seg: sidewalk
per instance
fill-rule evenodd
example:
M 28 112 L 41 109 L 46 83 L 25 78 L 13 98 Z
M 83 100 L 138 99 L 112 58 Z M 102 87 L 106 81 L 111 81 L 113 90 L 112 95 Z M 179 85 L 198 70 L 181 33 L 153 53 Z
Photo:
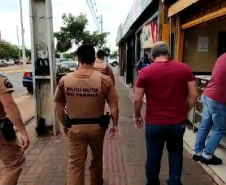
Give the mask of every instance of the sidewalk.
M 104 147 L 104 177 L 105 185 L 145 185 L 145 172 L 144 168 L 146 156 L 144 133 L 136 130 L 133 124 L 133 107 L 131 99 L 132 95 L 120 80 L 116 78 L 117 87 L 119 92 L 120 100 L 119 104 L 120 108 L 119 137 L 110 140 L 108 133 L 106 135 Z M 28 132 L 31 138 L 31 145 L 27 152 L 27 160 L 18 184 L 21 185 L 66 185 L 67 174 L 68 148 L 67 138 L 62 135 L 55 137 L 51 136 L 47 136 L 43 138 L 36 138 L 34 121 L 32 120 L 27 126 Z M 200 165 L 192 160 L 190 155 L 186 152 L 184 152 L 184 167 L 182 179 L 183 185 L 216 185 L 213 180 Z M 162 167 L 160 176 L 162 185 L 166 185 L 166 181 L 168 178 L 168 169 L 167 154 L 165 151 L 162 161 Z M 91 156 L 89 153 L 86 168 L 86 185 L 89 185 L 89 174 L 88 169 Z M 0 170 L 2 166 L 0 163 Z
M 146 180 L 145 179 L 145 171 L 144 171 L 146 155 L 145 143 L 144 132 L 140 132 L 136 130 L 133 124 L 133 109 L 132 102 L 133 98 L 132 89 L 127 88 L 122 82 L 121 77 L 117 84 L 120 97 L 121 101 L 120 102 L 120 137 L 122 145 L 123 151 L 123 156 L 127 174 L 128 185 L 145 185 Z M 212 178 L 209 175 L 198 163 L 193 161 L 190 155 L 184 149 L 184 164 L 183 168 L 182 181 L 183 185 L 214 185 L 216 184 Z M 164 151 L 162 161 L 162 165 L 160 175 L 161 185 L 167 185 L 166 181 L 168 180 L 168 171 L 169 173 L 168 164 L 168 155 L 166 151 Z M 144 115 L 146 109 L 142 109 L 142 114 Z
M 18 65 L 7 67 L 1 67 L 2 72 L 3 70 L 6 74 L 19 73 L 23 73 L 23 72 L 31 70 L 32 66 L 33 65 L 27 64 L 26 66 Z

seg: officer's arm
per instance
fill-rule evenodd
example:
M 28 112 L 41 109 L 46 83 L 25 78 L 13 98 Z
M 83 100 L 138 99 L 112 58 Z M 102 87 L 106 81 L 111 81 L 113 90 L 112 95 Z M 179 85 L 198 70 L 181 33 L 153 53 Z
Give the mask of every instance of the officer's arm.
M 55 103 L 55 109 L 57 113 L 59 119 L 61 123 L 65 126 L 65 118 L 64 120 L 66 113 L 65 114 L 65 109 L 66 101 L 65 96 L 63 88 L 63 82 L 62 79 L 59 83 L 59 85 L 58 85 L 56 90 L 54 99 Z
M 64 119 L 66 115 L 65 112 L 65 104 L 59 102 L 55 102 L 55 109 L 57 113 L 59 119 L 63 126 L 65 126 L 66 123 L 64 122 L 67 120 Z
M 8 117 L 11 121 L 17 128 L 19 132 L 23 135 L 27 135 L 27 133 L 21 117 L 21 115 L 19 111 L 18 107 L 13 98 L 11 93 L 9 92 L 0 95 L 0 100 Z
M 113 126 L 118 126 L 119 114 L 118 101 L 117 102 L 111 103 L 109 103 L 110 110 L 111 112 L 113 124 Z
M 108 65 L 107 67 L 108 73 L 108 74 L 110 77 L 114 85 L 115 85 L 115 79 L 112 68 Z
M 115 86 L 111 80 L 110 79 L 109 88 L 108 86 L 109 90 L 107 96 L 107 101 L 110 108 L 111 113 L 112 117 L 113 123 L 114 126 L 118 126 L 119 113 L 118 102 L 119 99 L 117 91 Z

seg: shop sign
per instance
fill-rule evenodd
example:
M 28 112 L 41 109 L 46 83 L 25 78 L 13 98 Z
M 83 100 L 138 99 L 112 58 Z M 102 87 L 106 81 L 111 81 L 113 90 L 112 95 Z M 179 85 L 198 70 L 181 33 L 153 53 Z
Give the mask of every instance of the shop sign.
M 198 52 L 208 52 L 209 42 L 209 38 L 207 37 L 199 37 L 198 44 Z
M 132 25 L 134 21 L 133 12 L 133 5 L 130 11 L 127 16 L 126 20 L 123 25 L 122 32 L 122 37 L 124 37 L 126 33 L 127 33 L 129 29 Z
M 153 0 L 134 0 L 133 4 L 134 6 L 134 20 L 136 20 L 146 8 L 152 1 Z
M 143 27 L 142 32 L 140 37 L 141 45 L 142 48 L 151 48 L 154 44 L 155 43 L 157 42 L 158 38 L 158 26 L 157 21 L 152 21 L 151 23 Z
M 122 25 L 121 23 L 117 31 L 116 46 L 118 44 L 122 37 Z

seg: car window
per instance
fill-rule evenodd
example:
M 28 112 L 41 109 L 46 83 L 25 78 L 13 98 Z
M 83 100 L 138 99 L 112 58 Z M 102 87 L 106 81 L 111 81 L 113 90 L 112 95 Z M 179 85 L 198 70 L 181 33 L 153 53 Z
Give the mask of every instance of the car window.
M 63 62 L 63 64 L 67 67 L 72 68 L 76 68 L 77 66 L 78 65 L 74 62 Z

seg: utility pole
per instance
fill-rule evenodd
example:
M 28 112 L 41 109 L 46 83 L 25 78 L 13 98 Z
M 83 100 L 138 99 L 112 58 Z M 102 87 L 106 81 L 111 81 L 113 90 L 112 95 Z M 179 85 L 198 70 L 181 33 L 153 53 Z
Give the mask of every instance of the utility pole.
M 100 16 L 99 18 L 98 13 L 96 5 L 96 1 L 94 0 L 86 0 L 88 6 L 90 10 L 90 14 L 91 13 L 93 18 L 98 30 L 99 33 L 100 31 L 100 27 L 99 20 Z
M 19 55 L 19 61 L 21 59 L 20 50 L 20 44 L 19 39 L 18 26 L 16 26 L 17 32 L 18 45 Z
M 38 136 L 42 134 L 42 132 L 47 132 L 57 136 L 60 130 L 60 125 L 58 120 L 56 114 L 54 107 L 54 94 L 56 87 L 56 76 L 55 57 L 54 40 L 53 23 L 52 4 L 52 0 L 29 0 L 30 4 L 30 17 L 31 39 L 31 46 L 33 66 L 33 87 L 34 93 L 35 115 L 35 120 L 37 127 L 36 131 L 37 131 Z
M 100 17 L 100 21 L 101 31 L 101 35 L 103 32 L 103 15 L 101 15 Z
M 20 6 L 20 13 L 21 27 L 22 41 L 22 55 L 23 65 L 26 65 L 26 59 L 25 50 L 25 46 L 24 31 L 23 20 L 22 5 L 21 0 L 19 0 Z

